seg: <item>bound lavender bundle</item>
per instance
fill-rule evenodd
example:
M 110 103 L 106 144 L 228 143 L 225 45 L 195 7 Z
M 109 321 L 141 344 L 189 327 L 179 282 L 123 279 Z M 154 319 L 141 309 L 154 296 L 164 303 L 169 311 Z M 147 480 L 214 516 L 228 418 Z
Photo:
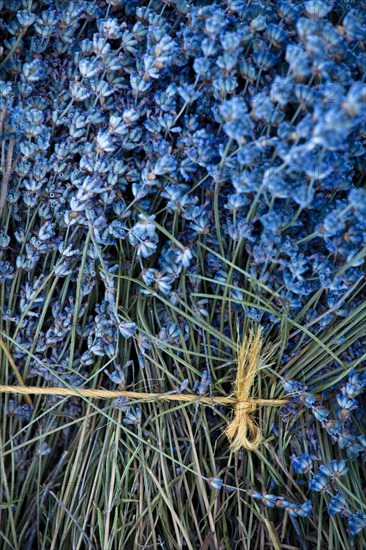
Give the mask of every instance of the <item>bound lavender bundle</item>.
M 227 409 L 194 407 L 188 419 L 183 402 L 165 413 L 176 421 L 162 425 L 157 403 L 149 403 L 145 412 L 120 395 L 111 411 L 77 398 L 0 396 L 4 418 L 1 471 L 7 471 L 4 507 L 6 518 L 0 532 L 9 548 L 30 544 L 79 547 L 147 546 L 204 547 L 214 531 L 213 547 L 230 547 L 245 539 L 253 548 L 264 543 L 249 526 L 261 525 L 270 544 L 346 547 L 365 544 L 362 470 L 366 448 L 363 401 L 366 315 L 364 269 L 366 251 L 365 130 L 365 10 L 362 1 L 279 1 L 93 0 L 0 0 L 0 217 L 0 321 L 2 386 L 67 388 L 185 395 L 184 389 L 200 398 L 230 395 L 238 344 L 258 323 L 263 327 L 262 338 L 273 346 L 271 366 L 256 374 L 251 396 L 271 401 L 291 396 L 283 407 L 241 407 L 255 453 L 236 452 L 234 475 L 230 449 L 219 439 L 228 422 Z M 91 457 L 88 471 L 110 482 L 108 495 L 87 485 L 88 502 L 97 501 L 96 508 L 80 503 L 62 477 L 62 467 L 69 468 L 69 447 L 75 464 L 92 449 L 87 446 L 90 414 L 94 414 L 90 436 L 98 456 L 115 427 L 115 437 L 125 450 L 106 463 L 104 478 Z M 147 439 L 168 463 L 159 471 L 157 458 L 141 484 L 134 477 L 136 447 Z M 129 489 L 145 486 L 142 504 L 131 503 L 129 493 L 118 496 L 119 471 L 126 469 Z M 55 475 L 63 489 L 50 499 L 47 462 L 61 464 Z M 200 480 L 213 478 L 221 505 L 213 508 Z M 120 533 L 115 525 L 138 516 L 149 508 L 149 520 Z M 43 482 L 46 495 L 37 509 L 37 527 L 32 526 L 36 499 Z M 233 445 L 239 447 L 240 425 L 232 425 Z M 189 493 L 176 501 L 170 490 L 179 486 Z M 230 496 L 233 487 L 244 492 L 233 506 Z M 69 472 L 74 483 L 82 478 L 75 466 Z M 49 521 L 42 516 L 46 501 L 50 507 Z M 172 517 L 172 528 L 160 516 Z M 187 510 L 182 502 L 199 504 Z M 139 455 L 140 465 L 149 462 Z

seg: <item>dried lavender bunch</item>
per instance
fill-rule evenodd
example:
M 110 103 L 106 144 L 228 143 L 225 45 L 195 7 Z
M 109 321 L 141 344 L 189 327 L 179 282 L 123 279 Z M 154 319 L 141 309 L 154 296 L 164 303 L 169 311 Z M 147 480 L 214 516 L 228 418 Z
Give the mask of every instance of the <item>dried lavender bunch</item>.
M 363 326 L 364 260 L 366 253 L 365 128 L 365 11 L 361 2 L 311 0 L 303 2 L 226 0 L 221 2 L 113 0 L 103 1 L 0 0 L 0 47 L 1 231 L 0 235 L 1 329 L 24 378 L 77 386 L 95 380 L 104 385 L 137 384 L 155 353 L 184 360 L 184 348 L 207 356 L 214 351 L 227 362 L 232 356 L 235 327 L 260 322 L 272 340 L 281 339 L 278 370 L 286 388 L 291 386 L 294 399 L 273 424 L 273 438 L 287 414 L 308 414 L 311 449 L 298 436 L 299 423 L 293 426 L 292 456 L 314 456 L 324 462 L 317 429 L 337 448 L 334 460 L 363 460 L 365 453 L 361 407 L 353 400 L 364 391 L 364 375 L 359 372 L 366 349 Z M 188 382 L 200 394 L 210 391 L 222 373 L 202 358 L 191 369 L 172 363 L 168 391 Z M 344 503 L 338 492 L 329 505 L 329 514 L 339 509 L 348 522 L 351 541 L 366 521 L 354 504 Z M 307 356 L 294 368 L 293 361 L 305 346 L 314 346 L 314 334 L 332 353 L 317 355 L 320 367 L 307 367 Z M 15 402 L 10 414 L 20 426 L 36 417 L 40 411 Z M 311 514 L 311 506 L 277 495 L 291 517 Z M 120 404 L 126 424 L 139 425 L 142 411 Z M 266 506 L 275 498 L 267 487 L 252 496 Z M 82 416 L 82 406 L 77 402 L 63 405 L 66 414 Z M 311 493 L 318 484 L 309 478 L 306 489 Z M 66 416 L 53 421 L 62 427 Z M 198 337 L 200 350 L 191 342 Z M 326 474 L 320 474 L 327 490 Z

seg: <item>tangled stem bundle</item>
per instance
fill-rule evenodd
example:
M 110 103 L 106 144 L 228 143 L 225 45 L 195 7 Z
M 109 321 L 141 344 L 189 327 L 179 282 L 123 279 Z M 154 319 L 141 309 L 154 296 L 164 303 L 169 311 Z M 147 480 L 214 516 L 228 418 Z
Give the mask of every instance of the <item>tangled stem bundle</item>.
M 76 396 L 88 398 L 107 399 L 121 397 L 126 397 L 130 399 L 158 400 L 187 402 L 191 401 L 210 405 L 211 404 L 235 405 L 234 417 L 226 431 L 227 436 L 232 440 L 231 447 L 234 452 L 242 448 L 251 451 L 257 449 L 261 440 L 261 434 L 260 429 L 251 416 L 259 405 L 279 406 L 286 403 L 286 399 L 251 399 L 250 393 L 257 371 L 261 364 L 261 350 L 262 346 L 261 331 L 259 327 L 256 333 L 251 332 L 248 337 L 245 337 L 239 352 L 237 377 L 235 383 L 235 396 L 220 396 L 204 397 L 191 394 L 176 394 L 168 393 L 164 394 L 121 390 L 86 389 L 80 388 L 36 387 L 0 385 L 0 393 L 9 393 L 25 395 L 45 395 Z

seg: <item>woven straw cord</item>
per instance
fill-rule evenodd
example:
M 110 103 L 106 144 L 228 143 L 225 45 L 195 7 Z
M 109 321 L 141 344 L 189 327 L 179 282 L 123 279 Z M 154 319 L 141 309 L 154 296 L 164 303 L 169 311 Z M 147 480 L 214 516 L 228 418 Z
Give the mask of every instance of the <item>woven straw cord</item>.
M 142 399 L 152 401 L 170 401 L 203 403 L 209 405 L 217 404 L 228 405 L 234 405 L 234 414 L 233 419 L 227 428 L 226 433 L 231 441 L 231 450 L 236 451 L 242 448 L 252 451 L 258 448 L 261 441 L 261 433 L 260 429 L 253 419 L 252 414 L 258 406 L 280 406 L 286 404 L 288 400 L 284 399 L 255 399 L 250 397 L 250 392 L 252 388 L 256 374 L 262 363 L 261 358 L 261 351 L 262 343 L 260 327 L 256 333 L 252 332 L 244 340 L 240 349 L 238 359 L 238 370 L 234 388 L 236 396 L 218 396 L 206 397 L 189 394 L 165 393 L 167 394 L 118 390 L 88 389 L 79 388 L 39 387 L 0 385 L 0 393 L 20 394 L 25 396 L 34 395 L 53 395 L 83 397 L 101 399 L 108 399 L 120 397 L 126 397 L 130 399 Z

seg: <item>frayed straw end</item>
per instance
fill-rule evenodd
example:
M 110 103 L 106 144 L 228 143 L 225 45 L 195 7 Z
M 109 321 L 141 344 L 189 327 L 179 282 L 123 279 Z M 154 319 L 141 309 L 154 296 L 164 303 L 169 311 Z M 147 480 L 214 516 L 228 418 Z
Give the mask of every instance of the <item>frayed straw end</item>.
M 261 327 L 258 328 L 256 332 L 251 331 L 248 337 L 245 337 L 239 352 L 237 377 L 235 383 L 235 393 L 238 401 L 235 406 L 234 413 L 234 418 L 226 430 L 226 434 L 231 441 L 231 448 L 233 452 L 237 451 L 241 448 L 252 451 L 257 449 L 261 441 L 261 432 L 251 415 L 256 410 L 256 404 L 250 397 L 250 392 L 253 385 L 255 376 L 260 366 L 261 362 L 260 354 L 262 345 L 261 332 Z
M 235 406 L 234 418 L 226 430 L 227 435 L 231 441 L 231 449 L 234 453 L 242 448 L 246 450 L 252 451 L 257 449 L 262 439 L 260 430 L 251 415 L 255 411 L 256 407 L 255 403 L 250 403 L 238 402 Z

